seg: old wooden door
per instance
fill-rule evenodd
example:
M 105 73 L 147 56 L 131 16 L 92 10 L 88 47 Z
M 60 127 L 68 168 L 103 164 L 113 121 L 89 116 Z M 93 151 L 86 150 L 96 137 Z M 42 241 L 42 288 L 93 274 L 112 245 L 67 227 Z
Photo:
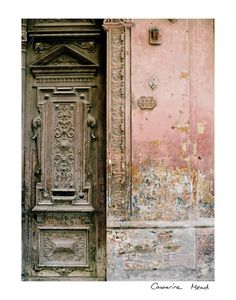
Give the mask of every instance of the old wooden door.
M 22 232 L 23 242 L 23 280 L 105 280 L 105 274 L 105 147 L 106 143 L 105 136 L 105 39 L 100 20 L 82 19 L 32 19 L 23 21 L 23 42 L 22 46 L 23 56 L 22 64 L 23 100 L 23 198 L 22 214 L 23 226 Z

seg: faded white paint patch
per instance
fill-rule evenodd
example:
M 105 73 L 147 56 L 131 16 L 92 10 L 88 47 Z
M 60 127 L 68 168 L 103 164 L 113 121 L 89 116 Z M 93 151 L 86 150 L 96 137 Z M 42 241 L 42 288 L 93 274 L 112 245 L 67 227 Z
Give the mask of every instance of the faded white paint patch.
M 183 152 L 187 152 L 187 146 L 188 144 L 187 143 L 183 143 L 182 146 L 182 148 Z

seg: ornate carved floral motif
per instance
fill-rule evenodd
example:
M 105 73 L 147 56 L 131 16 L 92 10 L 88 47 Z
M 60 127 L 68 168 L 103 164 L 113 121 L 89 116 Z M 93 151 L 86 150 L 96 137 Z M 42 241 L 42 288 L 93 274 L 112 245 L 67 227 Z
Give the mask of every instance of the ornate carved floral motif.
M 151 110 L 157 105 L 156 100 L 152 97 L 139 97 L 141 98 L 137 100 L 137 104 L 141 109 L 146 110 Z
M 130 110 L 130 62 L 129 58 L 130 50 L 130 29 L 132 25 L 131 19 L 105 19 L 103 25 L 104 29 L 108 32 L 108 59 L 109 63 L 108 70 L 108 128 L 109 137 L 108 144 L 108 175 L 107 179 L 108 193 L 108 216 L 121 220 L 127 219 L 130 209 L 130 183 L 129 179 L 130 169 L 130 126 L 129 122 Z
M 67 65 L 74 65 L 78 64 L 78 61 L 74 58 L 73 58 L 70 56 L 66 54 L 62 54 L 64 55 L 61 55 L 54 60 L 50 62 L 53 65 L 61 65 L 61 64 L 65 65 L 69 64 Z
M 88 52 L 92 52 L 95 53 L 96 47 L 96 45 L 94 41 L 86 41 L 82 42 L 77 42 L 76 45 L 77 45 L 82 49 L 87 49 Z
M 65 225 L 69 226 L 82 225 L 86 225 L 90 224 L 94 221 L 93 219 L 93 215 L 94 214 L 85 212 L 87 213 L 80 212 L 80 214 L 79 215 L 75 213 L 66 214 L 66 215 L 62 212 L 57 212 L 57 214 L 47 212 L 47 214 L 42 214 L 37 216 L 37 220 L 38 224 L 52 225 L 58 226 L 60 225 L 64 226 Z
M 54 188 L 73 188 L 74 184 L 73 182 L 74 166 L 75 157 L 74 156 L 74 126 L 73 128 L 74 120 L 74 104 L 55 104 L 55 113 L 56 125 L 54 129 Z
M 90 52 L 95 53 L 96 49 L 96 45 L 95 41 L 79 41 L 77 42 L 72 43 L 82 49 L 86 49 L 90 54 Z M 58 43 L 50 42 L 52 43 L 39 42 L 35 42 L 35 53 L 41 53 L 45 50 L 49 49 L 57 44 Z M 64 43 L 62 42 L 61 42 L 60 45 Z
M 112 24 L 121 23 L 129 22 L 132 20 L 130 19 L 105 19 L 104 22 L 105 24 L 114 23 Z
M 90 129 L 90 134 L 91 138 L 95 140 L 96 138 L 95 131 L 96 121 L 94 117 L 90 114 L 90 109 L 89 107 L 88 113 L 87 124 L 89 128 L 90 126 L 91 131 Z
M 52 270 L 56 272 L 62 276 L 69 276 L 67 275 L 74 271 L 74 269 L 72 268 L 66 268 L 60 267 L 62 268 L 53 268 Z
M 125 196 L 124 182 L 125 176 L 125 155 L 124 151 L 125 145 L 125 113 L 124 106 L 125 108 L 124 92 L 125 86 L 124 77 L 125 53 L 124 29 L 113 29 L 111 34 L 112 44 L 112 64 L 111 68 L 112 72 L 111 84 L 112 88 L 112 102 L 111 107 L 112 113 L 111 136 L 112 151 L 112 155 L 111 192 L 111 198 L 113 203 L 114 211 L 120 212 L 122 214 L 124 210 Z

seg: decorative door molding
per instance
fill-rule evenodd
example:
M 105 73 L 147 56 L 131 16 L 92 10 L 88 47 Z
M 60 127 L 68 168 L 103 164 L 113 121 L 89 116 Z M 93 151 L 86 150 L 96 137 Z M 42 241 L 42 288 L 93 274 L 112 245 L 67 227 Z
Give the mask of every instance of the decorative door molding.
M 109 227 L 109 222 L 114 220 L 118 221 L 127 220 L 131 212 L 131 123 L 131 36 L 131 28 L 133 24 L 130 19 L 104 19 L 103 28 L 107 31 L 107 227 Z

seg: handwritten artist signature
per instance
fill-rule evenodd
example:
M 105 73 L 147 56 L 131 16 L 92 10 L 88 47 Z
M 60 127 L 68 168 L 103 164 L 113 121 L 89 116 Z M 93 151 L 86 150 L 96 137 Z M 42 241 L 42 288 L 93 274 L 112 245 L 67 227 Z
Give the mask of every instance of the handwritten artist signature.
M 170 284 L 160 284 L 157 282 L 155 282 L 151 284 L 151 289 L 154 290 L 182 290 L 183 288 L 182 286 L 174 283 Z M 190 289 L 193 290 L 209 290 L 209 284 L 197 284 L 193 283 L 190 285 Z

